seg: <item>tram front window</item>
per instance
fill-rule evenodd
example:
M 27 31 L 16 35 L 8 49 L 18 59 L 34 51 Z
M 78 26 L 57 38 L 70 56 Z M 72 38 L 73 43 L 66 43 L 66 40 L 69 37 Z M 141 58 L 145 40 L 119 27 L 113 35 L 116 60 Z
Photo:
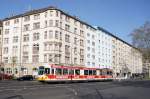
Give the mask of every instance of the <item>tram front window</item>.
M 38 73 L 39 75 L 43 75 L 44 73 L 44 69 L 40 69 Z
M 39 68 L 38 75 L 43 75 L 44 73 L 44 66 L 40 66 Z
M 45 74 L 50 74 L 50 68 L 45 68 Z

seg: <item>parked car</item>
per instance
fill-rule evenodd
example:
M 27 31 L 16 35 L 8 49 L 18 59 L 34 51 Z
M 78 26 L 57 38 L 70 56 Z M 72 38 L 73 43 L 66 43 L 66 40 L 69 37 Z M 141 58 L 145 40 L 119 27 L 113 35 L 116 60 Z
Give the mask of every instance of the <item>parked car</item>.
M 0 80 L 4 80 L 3 79 L 7 80 L 11 80 L 13 77 L 12 75 L 4 74 L 0 73 Z
M 27 80 L 33 80 L 35 78 L 31 75 L 25 75 L 16 79 L 20 81 Z

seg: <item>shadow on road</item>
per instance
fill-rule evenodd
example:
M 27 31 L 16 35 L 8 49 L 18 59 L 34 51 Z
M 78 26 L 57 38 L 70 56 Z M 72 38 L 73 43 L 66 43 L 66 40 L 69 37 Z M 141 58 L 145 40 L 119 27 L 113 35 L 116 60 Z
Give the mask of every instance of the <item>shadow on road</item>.
M 25 99 L 21 96 L 23 95 L 14 95 L 16 96 L 11 96 L 4 99 Z

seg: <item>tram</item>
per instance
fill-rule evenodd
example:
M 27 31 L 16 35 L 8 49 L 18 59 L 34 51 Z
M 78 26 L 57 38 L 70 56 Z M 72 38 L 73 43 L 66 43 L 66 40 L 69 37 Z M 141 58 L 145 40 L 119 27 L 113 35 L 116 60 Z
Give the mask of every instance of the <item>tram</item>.
M 93 81 L 108 80 L 112 80 L 112 72 L 111 70 L 106 68 L 106 69 L 90 68 L 75 66 L 62 66 L 51 64 L 47 64 L 49 65 L 39 66 L 38 72 L 38 76 L 37 80 L 41 82 L 70 82 L 87 81 Z

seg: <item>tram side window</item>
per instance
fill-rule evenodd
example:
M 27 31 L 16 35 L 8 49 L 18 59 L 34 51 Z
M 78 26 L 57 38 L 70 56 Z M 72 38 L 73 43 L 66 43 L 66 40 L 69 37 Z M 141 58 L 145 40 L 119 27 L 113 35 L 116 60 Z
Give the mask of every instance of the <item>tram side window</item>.
M 63 69 L 63 75 L 68 75 L 68 69 Z
M 61 75 L 62 73 L 62 69 L 58 68 L 56 68 L 56 75 Z
M 89 75 L 92 75 L 92 70 L 89 70 Z
M 74 75 L 74 70 L 69 70 L 69 74 L 72 75 Z
M 80 70 L 78 69 L 79 70 L 75 70 L 75 75 L 80 75 Z
M 52 67 L 51 72 L 51 74 L 54 74 L 54 69 Z
M 45 68 L 45 74 L 50 74 L 50 68 Z
M 84 75 L 88 75 L 88 70 L 84 70 Z
M 96 70 L 93 70 L 93 75 L 96 75 Z

